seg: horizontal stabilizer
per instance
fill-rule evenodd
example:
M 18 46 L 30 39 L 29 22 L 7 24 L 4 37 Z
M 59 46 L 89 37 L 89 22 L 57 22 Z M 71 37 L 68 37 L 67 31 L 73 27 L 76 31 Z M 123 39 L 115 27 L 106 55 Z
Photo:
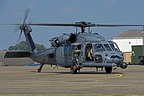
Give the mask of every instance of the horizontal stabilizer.
M 19 58 L 26 57 L 30 57 L 31 53 L 28 51 L 8 51 L 10 52 L 6 52 L 4 58 Z

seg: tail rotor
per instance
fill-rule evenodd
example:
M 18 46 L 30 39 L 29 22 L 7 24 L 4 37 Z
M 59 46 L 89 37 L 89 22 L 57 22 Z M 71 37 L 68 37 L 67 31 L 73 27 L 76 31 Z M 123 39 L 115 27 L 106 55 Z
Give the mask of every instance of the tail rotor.
M 14 33 L 18 32 L 20 29 L 20 33 L 19 36 L 17 40 L 17 44 L 21 39 L 22 33 L 26 31 L 31 32 L 32 31 L 30 27 L 30 25 L 29 27 L 27 23 L 26 25 L 26 23 L 30 10 L 30 8 L 29 8 L 25 10 L 24 19 L 22 24 L 16 24 L 14 31 Z

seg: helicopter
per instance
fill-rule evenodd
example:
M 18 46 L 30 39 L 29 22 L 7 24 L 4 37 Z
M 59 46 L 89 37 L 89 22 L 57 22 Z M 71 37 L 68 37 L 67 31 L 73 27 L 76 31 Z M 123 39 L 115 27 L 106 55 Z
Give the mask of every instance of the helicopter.
M 26 51 L 14 51 L 16 52 L 7 51 L 4 57 L 5 58 L 27 57 L 28 57 L 32 59 L 32 60 L 40 63 L 41 64 L 37 71 L 37 72 L 41 72 L 44 65 L 47 64 L 59 66 L 67 68 L 70 68 L 70 73 L 75 74 L 82 68 L 86 67 L 105 68 L 105 72 L 108 73 L 112 73 L 112 69 L 117 69 L 117 67 L 121 67 L 123 69 L 127 68 L 128 65 L 124 61 L 123 53 L 120 50 L 118 46 L 115 42 L 105 40 L 105 38 L 97 33 L 92 33 L 90 30 L 91 27 L 110 27 L 129 26 L 144 26 L 142 25 L 113 25 L 97 24 L 83 21 L 77 22 L 70 24 L 44 23 L 39 23 L 27 24 L 26 21 L 29 13 L 28 9 L 25 13 L 24 19 L 22 24 L 9 24 L 12 25 L 18 25 L 20 30 L 21 30 L 20 34 L 24 33 L 29 50 L 30 51 L 24 52 Z M 81 31 L 79 32 L 76 30 L 76 32 L 70 33 L 65 33 L 60 36 L 52 38 L 49 40 L 51 43 L 51 47 L 45 50 L 41 51 L 36 50 L 35 44 L 32 37 L 31 36 L 32 28 L 29 26 L 60 26 L 73 27 L 80 28 Z M 87 27 L 88 31 L 85 30 Z

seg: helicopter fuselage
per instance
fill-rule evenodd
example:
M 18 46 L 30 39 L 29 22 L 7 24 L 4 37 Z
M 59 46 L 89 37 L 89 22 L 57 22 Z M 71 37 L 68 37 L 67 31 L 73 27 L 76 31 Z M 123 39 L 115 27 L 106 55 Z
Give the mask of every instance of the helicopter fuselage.
M 79 69 L 83 67 L 93 67 L 100 68 L 105 67 L 116 69 L 117 67 L 126 68 L 124 61 L 123 63 L 124 58 L 116 43 L 109 41 L 104 40 L 104 38 L 95 33 L 80 33 L 80 34 L 76 36 L 80 38 L 74 43 L 63 43 L 57 46 L 52 46 L 46 50 L 39 52 L 35 52 L 34 50 L 34 54 L 31 55 L 31 58 L 35 61 L 39 62 L 43 64 L 57 65 L 63 67 L 69 68 L 73 66 L 77 66 L 78 68 L 76 69 Z

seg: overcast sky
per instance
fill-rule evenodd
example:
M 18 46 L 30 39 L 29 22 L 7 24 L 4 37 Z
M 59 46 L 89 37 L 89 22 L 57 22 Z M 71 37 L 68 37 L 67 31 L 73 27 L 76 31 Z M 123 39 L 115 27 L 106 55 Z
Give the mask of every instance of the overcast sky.
M 24 13 L 27 8 L 30 8 L 30 13 L 27 22 L 38 23 L 72 23 L 80 21 L 88 21 L 100 24 L 144 24 L 144 0 L 0 0 L 0 24 L 9 23 L 22 23 L 24 18 Z M 49 40 L 53 37 L 61 35 L 63 33 L 70 33 L 75 31 L 75 28 L 71 27 L 45 27 L 31 26 L 33 30 L 32 34 L 33 38 L 36 43 L 43 44 L 47 47 L 51 46 Z M 19 32 L 14 33 L 15 26 L 0 26 L 0 50 L 7 49 L 9 46 L 14 45 L 18 43 L 17 41 L 19 34 Z M 92 32 L 96 32 L 100 34 L 106 38 L 108 40 L 122 32 L 133 29 L 143 29 L 140 27 L 119 27 L 117 28 L 92 28 Z M 21 39 L 21 40 L 25 40 L 23 35 Z

